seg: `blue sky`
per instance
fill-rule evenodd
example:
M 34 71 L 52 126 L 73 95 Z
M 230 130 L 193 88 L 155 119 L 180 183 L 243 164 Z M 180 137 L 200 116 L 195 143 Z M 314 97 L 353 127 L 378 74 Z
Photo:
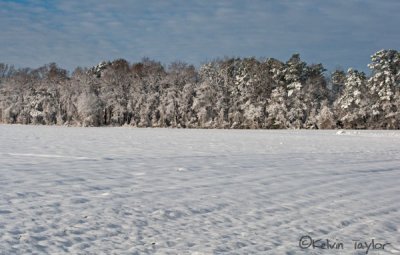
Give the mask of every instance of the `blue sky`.
M 339 66 L 345 69 L 352 67 L 365 71 L 370 60 L 370 55 L 383 48 L 398 50 L 400 43 L 400 0 L 250 0 L 203 0 L 199 1 L 183 0 L 64 0 L 25 0 L 13 1 L 0 0 L 0 62 L 22 66 L 37 67 L 47 63 L 54 62 L 71 71 L 75 66 L 92 66 L 103 60 L 112 60 L 118 58 L 124 58 L 131 62 L 139 61 L 146 56 L 166 64 L 179 59 L 197 66 L 214 58 L 227 56 L 250 57 L 273 57 L 285 61 L 294 53 L 298 52 L 304 60 L 310 63 L 323 63 L 330 71 Z

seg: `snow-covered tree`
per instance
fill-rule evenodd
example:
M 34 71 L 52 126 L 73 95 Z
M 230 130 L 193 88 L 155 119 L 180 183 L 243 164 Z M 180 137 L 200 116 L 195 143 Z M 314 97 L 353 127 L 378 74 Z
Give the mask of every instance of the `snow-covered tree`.
M 229 126 L 229 114 L 231 99 L 233 102 L 233 98 L 230 93 L 228 84 L 232 84 L 232 77 L 233 73 L 232 66 L 232 60 L 225 61 L 213 61 L 202 66 L 201 66 L 199 74 L 200 82 L 196 87 L 196 92 L 193 101 L 193 105 L 192 109 L 196 114 L 200 122 L 206 122 L 205 126 L 208 128 L 213 127 L 225 128 Z
M 292 92 L 296 90 L 300 90 L 303 86 L 303 82 L 305 81 L 306 69 L 306 63 L 301 60 L 299 54 L 295 54 L 286 62 L 285 69 L 282 71 L 284 72 L 284 76 L 285 82 L 287 86 L 288 96 L 291 96 Z
M 164 127 L 177 127 L 179 122 L 178 119 L 178 105 L 179 99 L 177 91 L 178 90 L 174 87 L 170 87 L 163 91 L 163 94 L 161 95 L 159 108 L 158 109 L 160 116 L 159 122 L 159 126 Z
M 289 121 L 288 121 L 286 116 L 288 111 L 286 105 L 287 93 L 283 87 L 278 87 L 272 91 L 271 99 L 268 102 L 266 109 L 267 114 L 266 125 L 269 128 L 278 129 L 287 128 L 289 125 Z
M 290 127 L 295 128 L 302 128 L 306 118 L 307 107 L 305 103 L 304 92 L 304 82 L 306 78 L 306 63 L 300 60 L 300 54 L 294 54 L 286 63 L 284 71 L 283 69 L 287 93 L 286 105 L 287 107 L 287 119 Z
M 212 128 L 215 123 L 215 119 L 218 114 L 215 109 L 216 95 L 216 91 L 214 87 L 207 81 L 203 81 L 200 85 L 196 90 L 196 95 L 191 109 L 197 113 L 198 126 L 204 128 Z
M 366 77 L 364 73 L 353 69 L 349 69 L 346 76 L 345 87 L 342 94 L 335 103 L 338 115 L 339 120 L 342 124 L 344 128 L 366 128 L 367 120 L 369 116 L 369 105 L 367 91 L 368 93 L 367 82 Z
M 336 127 L 335 118 L 335 117 L 329 106 L 329 104 L 327 100 L 326 100 L 322 102 L 320 111 L 316 117 L 317 123 L 316 123 L 319 129 L 332 129 Z
M 394 50 L 383 50 L 374 54 L 370 66 L 373 74 L 368 78 L 362 73 L 351 69 L 346 73 L 339 71 L 332 72 L 330 79 L 324 75 L 325 70 L 321 64 L 308 64 L 301 60 L 299 54 L 294 54 L 286 63 L 275 59 L 235 58 L 227 58 L 212 61 L 201 66 L 198 72 L 194 66 L 181 62 L 174 62 L 166 68 L 159 62 L 144 58 L 139 62 L 132 64 L 123 59 L 102 62 L 93 68 L 76 68 L 72 74 L 52 63 L 35 69 L 25 68 L 19 69 L 0 63 L 0 122 L 9 123 L 59 125 L 83 125 L 88 126 L 111 125 L 130 125 L 138 127 L 238 128 L 332 128 L 336 127 L 355 128 L 400 128 L 400 81 L 399 53 Z
M 99 98 L 95 95 L 91 93 L 83 93 L 78 97 L 77 106 L 77 110 L 81 121 L 81 125 L 84 126 L 99 126 L 101 122 L 102 114 L 102 103 Z
M 336 98 L 343 93 L 344 86 L 346 79 L 346 73 L 342 70 L 335 70 L 331 75 L 331 81 L 330 79 L 331 85 L 331 94 L 330 98 L 331 100 Z
M 373 120 L 373 125 L 379 128 L 399 128 L 400 126 L 398 119 L 398 110 L 395 98 L 396 92 L 400 91 L 400 53 L 394 50 L 382 50 L 375 53 L 371 58 L 372 62 L 369 66 L 372 70 L 374 75 L 368 80 L 371 97 Z
M 178 112 L 179 118 L 180 124 L 179 122 L 180 127 L 196 127 L 196 120 L 197 120 L 194 112 L 193 111 L 192 107 L 195 94 L 195 84 L 189 83 L 187 83 L 180 92 L 178 108 Z

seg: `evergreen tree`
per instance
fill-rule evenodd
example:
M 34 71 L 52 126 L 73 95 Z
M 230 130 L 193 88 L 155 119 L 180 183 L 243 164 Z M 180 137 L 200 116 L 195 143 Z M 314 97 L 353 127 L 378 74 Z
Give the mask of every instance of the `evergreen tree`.
M 344 128 L 366 128 L 367 120 L 369 114 L 368 107 L 369 107 L 367 82 L 365 74 L 356 70 L 349 69 L 346 76 L 345 87 L 341 96 L 337 99 L 336 103 L 336 109 L 338 114 L 338 118 Z
M 161 63 L 145 58 L 140 62 L 132 64 L 123 59 L 102 62 L 98 65 L 91 68 L 76 68 L 72 74 L 52 63 L 35 69 L 23 68 L 19 69 L 0 63 L 0 122 L 26 124 L 99 126 L 106 125 L 131 125 L 137 127 L 237 128 L 322 128 L 375 128 L 400 129 L 400 56 L 396 50 L 380 50 L 372 56 L 372 62 L 369 66 L 373 71 L 368 80 L 364 73 L 351 69 L 346 73 L 337 69 L 330 78 L 324 76 L 325 70 L 321 64 L 309 65 L 302 61 L 299 54 L 295 54 L 285 63 L 275 59 L 233 58 L 212 61 L 201 66 L 198 73 L 194 66 L 181 62 L 174 62 L 165 69 Z
M 378 128 L 400 128 L 397 104 L 395 95 L 398 93 L 400 86 L 400 53 L 394 50 L 380 50 L 371 57 L 372 63 L 368 65 L 373 70 L 373 75 L 369 80 L 369 84 L 373 114 L 373 123 L 372 125 Z

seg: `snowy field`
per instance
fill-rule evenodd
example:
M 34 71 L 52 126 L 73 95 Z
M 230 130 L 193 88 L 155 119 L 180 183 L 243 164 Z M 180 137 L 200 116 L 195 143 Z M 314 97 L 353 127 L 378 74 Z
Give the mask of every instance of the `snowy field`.
M 395 131 L 301 131 L 141 129 L 127 128 L 76 128 L 41 126 L 0 125 L 0 254 L 247 254 L 366 254 L 366 249 L 354 249 L 354 242 L 370 242 L 374 238 L 375 249 L 370 248 L 367 254 L 400 254 L 400 133 Z M 300 238 L 307 235 L 314 239 L 325 239 L 343 243 L 343 249 L 299 248 Z M 375 243 L 387 244 L 382 250 Z

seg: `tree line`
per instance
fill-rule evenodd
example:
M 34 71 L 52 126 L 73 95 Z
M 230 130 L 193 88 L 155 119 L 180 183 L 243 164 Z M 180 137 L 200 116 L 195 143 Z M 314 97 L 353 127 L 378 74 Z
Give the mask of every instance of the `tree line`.
M 255 129 L 284 129 L 288 128 L 325 129 L 343 128 L 350 129 L 400 129 L 400 53 L 395 50 L 381 50 L 372 55 L 370 64 L 371 76 L 351 68 L 347 72 L 337 69 L 328 76 L 322 64 L 308 64 L 300 59 L 299 54 L 295 54 L 286 62 L 271 58 L 261 60 L 254 58 L 230 58 L 215 60 L 205 64 L 198 68 L 183 62 L 175 62 L 166 67 L 159 62 L 145 58 L 137 63 L 130 63 L 123 59 L 105 62 L 91 68 L 77 68 L 70 74 L 65 70 L 52 63 L 36 69 L 18 68 L 5 64 L 0 64 L 0 122 L 14 124 L 70 125 L 77 126 L 115 126 L 128 125 L 136 127 L 220 128 Z

